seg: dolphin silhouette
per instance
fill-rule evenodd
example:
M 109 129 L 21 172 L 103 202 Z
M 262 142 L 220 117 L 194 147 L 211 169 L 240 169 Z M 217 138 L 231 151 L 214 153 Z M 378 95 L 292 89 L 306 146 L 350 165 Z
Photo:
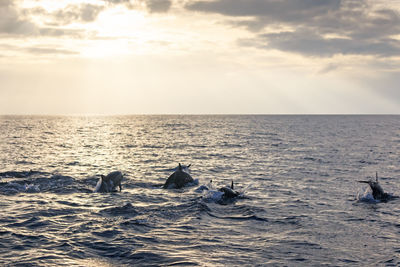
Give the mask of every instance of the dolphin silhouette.
M 236 191 L 234 191 L 234 184 L 232 179 L 231 186 L 229 187 L 227 186 L 223 187 L 218 190 L 219 191 L 224 193 L 222 197 L 225 199 L 231 199 L 236 197 L 240 195 L 240 193 Z
M 374 181 L 371 180 L 367 181 L 357 181 L 361 183 L 368 183 L 372 191 L 372 194 L 375 200 L 387 201 L 391 196 L 389 194 L 385 193 L 381 186 L 380 185 L 378 179 L 378 174 L 376 171 L 376 180 Z
M 122 189 L 121 182 L 123 178 L 123 174 L 119 171 L 115 171 L 110 173 L 107 176 L 101 175 L 100 179 L 97 184 L 96 187 L 95 192 L 107 193 L 111 192 L 115 192 L 118 185 L 120 192 Z
M 185 185 L 194 181 L 190 174 L 189 173 L 189 169 L 190 165 L 184 167 L 179 163 L 178 169 L 173 173 L 169 176 L 167 180 L 163 186 L 164 189 L 175 188 L 179 189 L 180 188 L 184 187 Z

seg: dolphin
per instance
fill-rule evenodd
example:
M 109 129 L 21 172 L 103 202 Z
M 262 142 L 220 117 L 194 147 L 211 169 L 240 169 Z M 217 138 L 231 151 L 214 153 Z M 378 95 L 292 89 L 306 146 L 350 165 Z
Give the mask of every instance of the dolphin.
M 183 171 L 190 174 L 191 172 L 192 171 L 188 168 L 190 168 L 192 164 L 188 164 L 190 165 L 181 165 L 182 171 Z M 179 166 L 178 166 L 175 168 L 171 170 L 176 171 L 179 169 Z
M 230 187 L 226 186 L 219 189 L 218 191 L 222 192 L 224 193 L 222 197 L 222 198 L 226 200 L 227 199 L 231 199 L 236 197 L 240 195 L 240 193 L 236 191 L 234 191 L 234 184 L 232 179 L 231 185 Z
M 376 200 L 387 201 L 391 196 L 387 193 L 385 193 L 379 183 L 378 178 L 378 174 L 376 171 L 376 181 L 368 180 L 370 181 L 357 181 L 361 183 L 368 183 L 372 191 L 373 198 Z
M 164 189 L 175 188 L 179 189 L 180 188 L 184 187 L 185 185 L 194 181 L 190 174 L 189 173 L 189 169 L 190 165 L 184 167 L 179 163 L 178 169 L 173 173 L 171 174 L 163 186 Z
M 110 173 L 107 176 L 101 175 L 100 179 L 97 184 L 96 187 L 95 192 L 107 193 L 111 192 L 115 192 L 118 185 L 120 191 L 122 190 L 121 183 L 123 176 L 121 172 L 119 171 L 115 171 Z

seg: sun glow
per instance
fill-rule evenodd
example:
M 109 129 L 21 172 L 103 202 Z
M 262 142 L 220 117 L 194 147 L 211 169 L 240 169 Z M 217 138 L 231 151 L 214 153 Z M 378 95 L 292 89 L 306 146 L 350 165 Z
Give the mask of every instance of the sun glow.
M 92 25 L 95 27 L 99 37 L 118 38 L 127 38 L 131 37 L 135 38 L 139 36 L 143 36 L 145 29 L 146 31 L 147 21 L 145 15 L 142 11 L 132 10 L 128 10 L 120 7 L 113 9 L 101 13 L 98 18 L 96 24 Z

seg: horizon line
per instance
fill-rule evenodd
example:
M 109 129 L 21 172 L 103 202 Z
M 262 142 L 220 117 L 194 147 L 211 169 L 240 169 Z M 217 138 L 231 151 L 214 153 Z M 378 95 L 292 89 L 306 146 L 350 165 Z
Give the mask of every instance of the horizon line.
M 55 117 L 101 117 L 124 116 L 399 116 L 400 114 L 388 113 L 128 113 L 113 114 L 91 113 L 82 113 L 60 114 L 35 113 L 31 114 L 0 114 L 0 117 L 13 116 L 27 116 L 40 117 L 38 116 Z

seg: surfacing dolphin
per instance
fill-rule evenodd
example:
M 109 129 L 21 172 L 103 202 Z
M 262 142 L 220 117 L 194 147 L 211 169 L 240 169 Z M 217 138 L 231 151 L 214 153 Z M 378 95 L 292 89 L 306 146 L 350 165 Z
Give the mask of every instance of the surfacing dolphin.
M 226 186 L 219 189 L 218 191 L 223 192 L 223 194 L 222 198 L 226 200 L 228 199 L 232 199 L 240 195 L 240 193 L 234 190 L 234 184 L 232 179 L 231 185 L 230 187 Z
M 361 183 L 365 183 L 369 184 L 370 188 L 371 188 L 373 197 L 375 200 L 386 201 L 394 197 L 387 193 L 385 193 L 379 183 L 378 178 L 378 174 L 376 171 L 376 181 L 368 180 L 370 181 L 357 181 Z
M 95 190 L 95 192 L 106 193 L 112 192 L 116 192 L 117 190 L 116 189 L 118 185 L 120 191 L 122 190 L 121 183 L 123 176 L 121 172 L 119 171 L 115 171 L 110 173 L 107 176 L 101 175 L 100 179 L 97 184 Z
M 192 164 L 186 165 L 182 165 L 181 163 L 180 167 L 181 165 L 182 171 L 183 171 L 189 174 L 191 173 L 191 172 L 189 168 L 190 168 Z M 179 169 L 179 164 L 178 166 L 171 170 L 176 171 Z
M 183 167 L 179 162 L 179 165 L 174 173 L 171 174 L 163 186 L 164 189 L 169 189 L 174 188 L 178 189 L 184 187 L 186 184 L 194 182 L 194 181 L 190 174 L 189 173 L 189 168 L 191 164 L 188 164 L 190 165 Z

